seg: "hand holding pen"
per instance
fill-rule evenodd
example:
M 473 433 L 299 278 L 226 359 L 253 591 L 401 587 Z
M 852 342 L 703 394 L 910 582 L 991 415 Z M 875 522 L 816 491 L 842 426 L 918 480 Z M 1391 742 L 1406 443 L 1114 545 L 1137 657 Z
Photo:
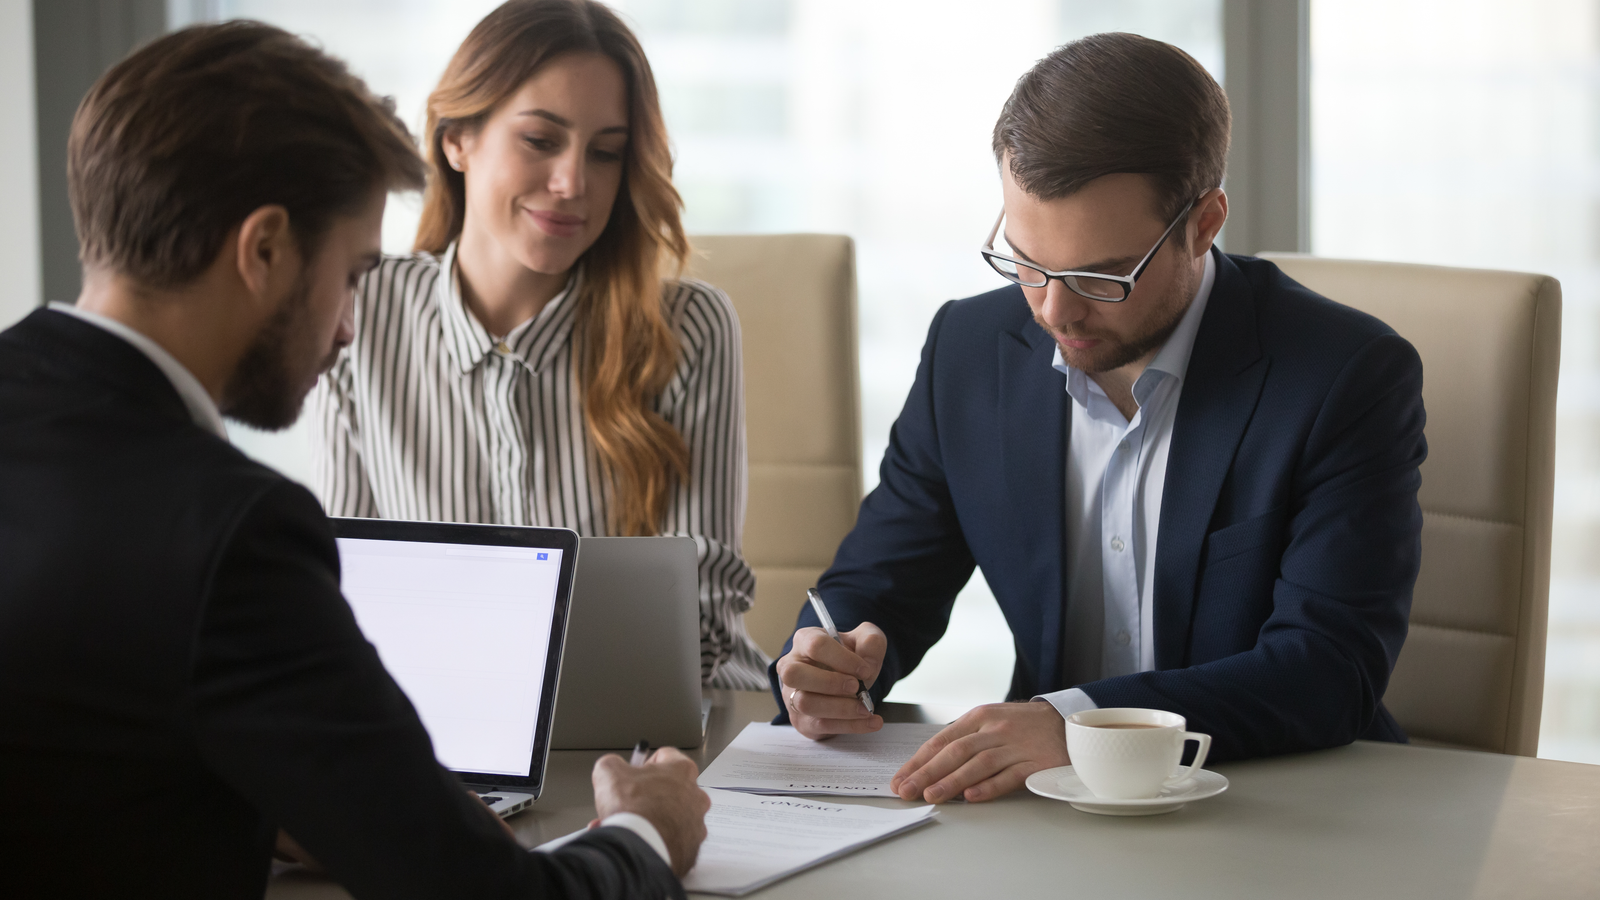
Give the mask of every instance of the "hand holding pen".
M 807 589 L 808 601 L 831 639 L 843 647 L 843 642 L 833 620 L 822 599 L 820 594 L 815 588 Z M 868 713 L 875 713 L 875 707 L 864 682 L 858 678 L 857 683 L 859 687 L 857 694 Z
M 591 828 L 617 813 L 632 813 L 643 817 L 653 826 L 667 847 L 674 872 L 681 877 L 692 868 L 700 845 L 706 835 L 704 817 L 710 805 L 709 797 L 696 783 L 698 769 L 693 761 L 671 746 L 652 749 L 646 741 L 639 741 L 629 761 L 616 754 L 603 755 L 596 763 L 592 774 L 596 812 Z
M 847 632 L 839 632 L 819 594 L 812 590 L 807 596 L 823 627 L 801 628 L 795 633 L 791 650 L 777 662 L 781 700 L 796 731 L 816 740 L 840 733 L 874 732 L 882 728 L 882 718 L 875 714 L 874 705 L 867 688 L 878 679 L 886 651 L 886 639 L 881 629 L 869 622 Z

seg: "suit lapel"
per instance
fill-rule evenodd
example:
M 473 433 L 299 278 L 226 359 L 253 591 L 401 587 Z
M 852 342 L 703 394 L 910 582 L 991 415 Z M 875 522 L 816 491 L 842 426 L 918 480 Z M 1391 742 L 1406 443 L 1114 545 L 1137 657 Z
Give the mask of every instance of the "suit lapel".
M 1153 604 L 1156 668 L 1169 669 L 1186 665 L 1186 650 L 1197 589 L 1201 551 L 1224 482 L 1255 409 L 1270 362 L 1260 352 L 1254 301 L 1249 283 L 1226 255 L 1217 253 L 1217 273 L 1186 373 L 1170 446 L 1158 533 Z
M 1030 638 L 1038 642 L 1037 691 L 1053 690 L 1060 666 L 1060 633 L 1065 600 L 1065 464 L 1069 422 L 1063 376 L 1051 367 L 1055 343 L 1031 320 L 1018 332 L 1003 332 L 999 335 L 1000 437 L 1012 545 L 1022 550 L 1018 563 L 1026 570 L 1019 583 L 1037 585 L 1038 632 Z M 1018 634 L 1019 642 L 1030 639 Z

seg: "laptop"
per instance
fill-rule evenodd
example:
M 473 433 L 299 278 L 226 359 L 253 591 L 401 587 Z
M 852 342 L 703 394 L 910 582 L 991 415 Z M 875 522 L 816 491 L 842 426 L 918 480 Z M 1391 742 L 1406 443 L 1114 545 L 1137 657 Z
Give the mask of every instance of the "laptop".
M 433 742 L 437 758 L 503 818 L 529 807 L 542 793 L 578 549 L 577 533 L 564 529 L 449 524 L 367 519 L 333 518 L 342 571 L 342 589 L 366 638 L 375 646 L 384 665 L 410 699 Z
M 582 537 L 552 740 L 553 749 L 629 749 L 642 739 L 654 746 L 699 747 L 703 738 L 707 708 L 701 692 L 698 557 L 695 540 L 685 537 Z

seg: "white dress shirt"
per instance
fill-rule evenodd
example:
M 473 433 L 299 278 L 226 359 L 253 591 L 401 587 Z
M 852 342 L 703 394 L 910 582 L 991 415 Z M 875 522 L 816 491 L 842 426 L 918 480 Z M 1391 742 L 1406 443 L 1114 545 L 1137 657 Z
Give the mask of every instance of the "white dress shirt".
M 59 302 L 51 302 L 49 309 L 73 316 L 98 327 L 124 340 L 142 353 L 164 373 L 184 403 L 196 424 L 227 440 L 228 436 L 222 417 L 215 403 L 192 373 L 155 341 L 118 321 Z M 600 825 L 621 827 L 636 833 L 670 866 L 671 860 L 667 848 L 657 829 L 647 819 L 635 813 L 621 812 L 610 815 L 601 821 Z
M 629 812 L 619 812 L 602 819 L 599 825 L 620 827 L 632 831 L 640 837 L 670 866 L 672 862 L 668 849 L 658 831 L 649 820 L 638 814 Z
M 1197 293 L 1170 338 L 1134 383 L 1132 391 L 1138 408 L 1128 420 L 1088 374 L 1066 364 L 1058 346 L 1052 366 L 1066 375 L 1065 387 L 1072 400 L 1066 480 L 1068 598 L 1062 645 L 1063 675 L 1071 688 L 1037 697 L 1053 704 L 1063 717 L 1098 706 L 1077 684 L 1154 669 L 1153 576 L 1163 490 L 1174 421 L 1191 352 L 1215 278 L 1215 261 L 1208 253 Z

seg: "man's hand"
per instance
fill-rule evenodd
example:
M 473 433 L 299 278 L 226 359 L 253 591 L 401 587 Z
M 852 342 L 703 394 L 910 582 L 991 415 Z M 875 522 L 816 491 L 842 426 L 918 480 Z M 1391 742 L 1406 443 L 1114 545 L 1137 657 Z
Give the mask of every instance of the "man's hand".
M 325 871 L 319 862 L 310 854 L 301 847 L 295 839 L 286 832 L 280 829 L 277 833 L 273 854 L 274 858 L 284 862 L 297 863 L 314 872 L 321 872 Z
M 988 704 L 972 710 L 928 740 L 891 780 L 891 788 L 905 800 L 923 799 L 936 804 L 962 795 L 969 803 L 992 799 L 1021 788 L 1030 774 L 1045 769 L 1069 764 L 1063 717 L 1047 702 Z
M 595 804 L 600 820 L 618 812 L 629 812 L 644 816 L 657 830 L 668 847 L 673 871 L 681 879 L 694 865 L 700 846 L 707 834 L 703 819 L 710 806 L 709 796 L 696 785 L 697 766 L 675 748 L 658 749 L 644 765 L 636 767 L 614 754 L 600 757 L 593 770 Z
M 864 622 L 854 630 L 841 634 L 842 644 L 833 640 L 822 628 L 808 627 L 795 632 L 791 651 L 777 662 L 781 693 L 793 726 L 803 735 L 817 741 L 838 733 L 874 732 L 882 728 L 883 718 L 868 711 L 856 695 L 862 684 L 871 687 L 879 675 L 886 650 L 886 637 L 878 627 Z

